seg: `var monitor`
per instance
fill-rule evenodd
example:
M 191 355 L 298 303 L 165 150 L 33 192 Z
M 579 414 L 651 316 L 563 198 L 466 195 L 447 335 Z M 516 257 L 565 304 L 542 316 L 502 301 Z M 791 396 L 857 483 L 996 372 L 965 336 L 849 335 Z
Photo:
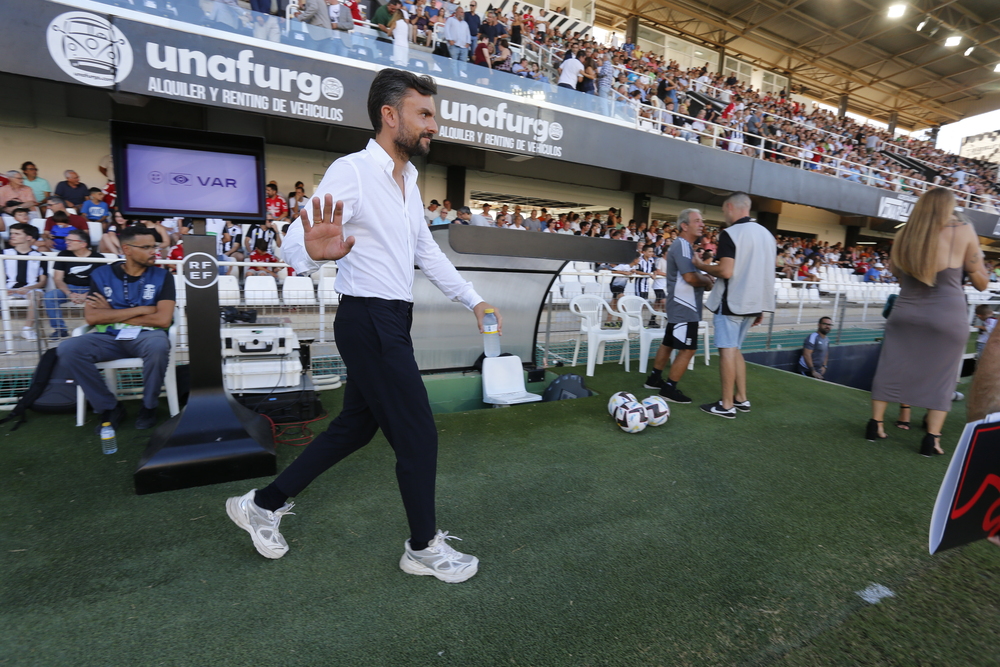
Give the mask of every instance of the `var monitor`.
M 262 138 L 113 121 L 111 128 L 112 150 L 119 207 L 124 216 L 154 217 L 220 218 L 244 222 L 264 222 L 266 211 L 264 181 L 264 142 Z

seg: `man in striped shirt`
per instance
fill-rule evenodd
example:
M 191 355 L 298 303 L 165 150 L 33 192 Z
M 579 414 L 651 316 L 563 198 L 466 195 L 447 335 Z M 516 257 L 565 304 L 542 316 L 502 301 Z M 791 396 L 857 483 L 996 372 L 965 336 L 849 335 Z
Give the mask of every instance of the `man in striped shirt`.
M 22 335 L 25 339 L 33 340 L 37 338 L 34 327 L 37 296 L 45 287 L 47 280 L 47 265 L 40 261 L 25 261 L 5 260 L 6 286 L 10 298 L 27 299 L 28 309 L 25 324 L 22 329 Z M 38 239 L 38 231 L 33 225 L 25 223 L 17 223 L 10 226 L 9 243 L 11 247 L 4 249 L 3 254 L 8 256 L 43 255 L 32 246 Z

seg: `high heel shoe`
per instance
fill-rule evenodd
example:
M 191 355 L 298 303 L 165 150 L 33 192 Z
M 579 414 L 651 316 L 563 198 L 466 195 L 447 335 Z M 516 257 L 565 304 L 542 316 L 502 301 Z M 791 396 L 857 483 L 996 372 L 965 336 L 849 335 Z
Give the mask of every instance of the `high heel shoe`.
M 878 431 L 878 426 L 884 422 L 871 419 L 867 423 L 865 436 L 866 440 L 873 442 L 880 439 L 885 439 L 889 436 L 885 435 L 879 436 Z
M 943 452 L 937 450 L 938 441 L 941 435 L 938 435 L 927 433 L 922 440 L 921 444 L 920 455 L 927 457 L 931 457 L 943 454 Z

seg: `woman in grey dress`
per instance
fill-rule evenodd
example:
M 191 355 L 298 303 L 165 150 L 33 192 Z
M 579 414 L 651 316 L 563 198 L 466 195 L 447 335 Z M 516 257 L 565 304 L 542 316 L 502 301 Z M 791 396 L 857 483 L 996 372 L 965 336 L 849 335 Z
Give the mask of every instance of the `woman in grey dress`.
M 886 438 L 883 421 L 887 403 L 892 402 L 927 408 L 927 432 L 919 452 L 927 457 L 942 453 L 939 440 L 946 415 L 950 408 L 960 364 L 969 336 L 966 300 L 962 285 L 963 273 L 968 274 L 974 286 L 981 291 L 987 287 L 988 279 L 978 238 L 972 225 L 955 217 L 955 199 L 948 189 L 934 188 L 923 195 L 915 206 L 905 227 L 897 234 L 891 256 L 892 273 L 899 278 L 901 290 L 886 324 L 885 336 L 872 389 L 872 418 L 867 424 L 866 439 L 871 440 Z

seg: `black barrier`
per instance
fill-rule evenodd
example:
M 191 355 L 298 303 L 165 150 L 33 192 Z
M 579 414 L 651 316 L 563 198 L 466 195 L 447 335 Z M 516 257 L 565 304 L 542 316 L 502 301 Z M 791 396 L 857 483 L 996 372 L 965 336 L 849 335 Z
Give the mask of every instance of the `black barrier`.
M 881 345 L 877 343 L 854 345 L 830 346 L 825 381 L 852 387 L 866 391 L 870 391 L 878 361 Z M 743 352 L 746 361 L 786 371 L 799 373 L 798 364 L 802 348 L 750 352 Z M 803 340 L 808 335 L 804 333 Z
M 188 332 L 190 343 L 190 396 L 184 409 L 154 432 L 134 474 L 135 491 L 138 495 L 271 475 L 276 473 L 276 453 L 270 426 L 264 417 L 240 405 L 223 387 L 218 282 L 219 268 L 215 258 L 216 241 L 214 237 L 204 235 L 204 221 L 200 221 L 199 234 L 184 236 L 184 271 L 186 286 Z

